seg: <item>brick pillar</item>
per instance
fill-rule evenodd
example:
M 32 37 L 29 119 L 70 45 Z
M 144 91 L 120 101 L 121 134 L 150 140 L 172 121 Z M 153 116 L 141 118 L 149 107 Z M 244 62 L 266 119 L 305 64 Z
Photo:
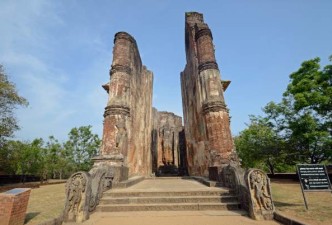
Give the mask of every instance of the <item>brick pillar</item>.
M 215 58 L 212 35 L 210 29 L 206 27 L 200 28 L 202 29 L 197 28 L 195 36 L 197 48 L 198 66 L 199 76 L 202 88 L 202 97 L 203 101 L 202 108 L 206 126 L 207 138 L 209 142 L 209 148 L 207 154 L 210 159 L 209 166 L 219 166 L 229 163 L 229 156 L 233 149 L 233 142 L 230 129 L 229 115 L 226 106 L 223 95 L 223 89 L 220 77 L 220 72 L 217 64 Z
M 129 132 L 130 123 L 129 119 L 130 115 L 130 88 L 132 68 L 131 67 L 131 53 L 132 45 L 136 42 L 130 35 L 124 32 L 120 32 L 115 35 L 113 53 L 113 60 L 110 72 L 110 83 L 103 86 L 109 94 L 109 97 L 107 105 L 105 109 L 104 118 L 102 144 L 100 151 L 100 156 L 94 158 L 95 164 L 106 161 L 112 165 L 114 165 L 118 171 L 119 178 L 114 178 L 120 181 L 128 179 L 128 169 L 127 164 L 130 130 Z
M 229 157 L 233 149 L 233 142 L 230 129 L 229 116 L 228 112 L 225 105 L 220 101 L 206 101 L 203 106 L 203 111 L 205 119 L 206 125 L 207 137 L 209 142 L 210 156 L 210 166 L 218 166 L 222 164 L 229 164 Z
M 16 188 L 3 193 L 0 193 L 0 225 L 23 225 L 24 223 L 27 208 L 31 189 L 29 188 Z
M 127 157 L 128 141 L 128 131 L 129 123 L 128 119 L 130 115 L 130 81 L 131 69 L 130 64 L 131 60 L 130 52 L 131 46 L 135 41 L 130 35 L 124 32 L 120 32 L 115 35 L 114 44 L 112 68 L 111 66 L 110 75 L 111 79 L 108 88 L 109 100 L 104 114 L 103 143 L 101 150 L 101 155 L 121 155 L 125 158 Z

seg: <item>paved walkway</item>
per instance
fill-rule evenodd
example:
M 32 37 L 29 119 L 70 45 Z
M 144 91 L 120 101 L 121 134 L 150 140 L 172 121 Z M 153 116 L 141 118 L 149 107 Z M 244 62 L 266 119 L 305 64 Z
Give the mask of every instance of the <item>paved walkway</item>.
M 85 225 L 158 225 L 235 225 L 254 224 L 275 225 L 280 223 L 273 221 L 256 221 L 251 219 L 246 216 L 242 216 L 235 212 L 229 211 L 150 211 L 146 212 L 96 212 L 91 215 L 89 220 L 82 223 Z M 114 192 L 122 192 L 145 191 L 184 191 L 195 190 L 199 191 L 210 190 L 220 190 L 220 188 L 214 187 L 208 187 L 194 180 L 187 179 L 171 178 L 165 179 L 147 179 L 133 186 L 126 189 L 114 189 L 109 191 Z
M 150 179 L 146 179 L 139 183 L 128 188 L 122 189 L 112 189 L 108 191 L 111 192 L 124 192 L 143 191 L 141 192 L 148 191 L 200 191 L 215 190 L 219 190 L 222 188 L 216 187 L 208 187 L 192 179 L 181 178 L 175 177 L 177 178 L 162 178 Z
M 246 225 L 244 224 L 253 225 L 275 225 L 280 224 L 274 221 L 256 221 L 244 216 L 237 215 L 233 213 L 226 214 L 220 211 L 159 211 L 155 212 L 149 211 L 151 212 L 125 212 L 103 213 L 96 212 L 91 215 L 89 220 L 82 223 L 85 225 L 153 225 Z

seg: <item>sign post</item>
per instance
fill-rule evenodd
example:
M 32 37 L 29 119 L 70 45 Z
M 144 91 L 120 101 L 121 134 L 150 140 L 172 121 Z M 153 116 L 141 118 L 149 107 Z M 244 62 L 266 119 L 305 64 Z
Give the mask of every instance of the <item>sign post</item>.
M 331 184 L 328 175 L 325 165 L 313 164 L 298 164 L 297 166 L 297 170 L 301 186 L 301 188 L 306 208 L 308 211 L 308 206 L 304 191 L 305 192 L 317 192 L 324 191 L 331 192 L 332 190 Z

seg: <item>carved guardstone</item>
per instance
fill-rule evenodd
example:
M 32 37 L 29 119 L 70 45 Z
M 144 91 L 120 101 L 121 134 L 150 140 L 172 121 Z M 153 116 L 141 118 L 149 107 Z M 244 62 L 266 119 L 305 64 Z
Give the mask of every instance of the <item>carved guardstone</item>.
M 104 192 L 112 187 L 113 171 L 111 167 L 105 163 L 101 163 L 90 170 L 89 173 L 85 172 L 79 172 L 75 173 L 67 180 L 66 189 L 66 199 L 64 213 L 64 222 L 77 222 L 79 223 L 89 219 L 90 212 L 94 211 L 100 200 Z
M 89 218 L 89 202 L 91 195 L 91 180 L 90 175 L 86 172 L 77 172 L 72 175 L 68 180 L 66 186 L 66 200 L 64 212 L 64 221 L 68 221 L 83 222 Z
M 248 188 L 250 193 L 249 206 L 249 213 L 252 218 L 258 220 L 269 220 L 273 219 L 274 210 L 275 210 L 273 203 L 272 198 L 270 187 L 270 181 L 266 174 L 262 171 L 257 169 L 252 169 L 248 171 L 245 176 Z

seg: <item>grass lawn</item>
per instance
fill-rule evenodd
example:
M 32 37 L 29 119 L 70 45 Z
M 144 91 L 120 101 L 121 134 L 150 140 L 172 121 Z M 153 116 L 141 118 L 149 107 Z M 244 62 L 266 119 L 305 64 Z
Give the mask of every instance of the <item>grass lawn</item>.
M 297 218 L 298 220 L 306 222 L 311 225 L 325 225 L 332 224 L 332 196 L 331 192 L 305 192 L 306 197 L 308 205 L 308 210 L 305 209 L 304 201 L 301 190 L 300 184 L 296 182 L 290 182 L 272 181 L 272 194 L 275 206 L 278 211 L 285 215 L 291 216 L 293 218 Z
M 61 214 L 64 207 L 65 195 L 65 183 L 61 184 L 57 184 L 41 186 L 40 188 L 32 189 L 29 200 L 29 202 L 25 222 L 25 224 L 30 225 L 36 225 L 49 220 L 57 217 Z

